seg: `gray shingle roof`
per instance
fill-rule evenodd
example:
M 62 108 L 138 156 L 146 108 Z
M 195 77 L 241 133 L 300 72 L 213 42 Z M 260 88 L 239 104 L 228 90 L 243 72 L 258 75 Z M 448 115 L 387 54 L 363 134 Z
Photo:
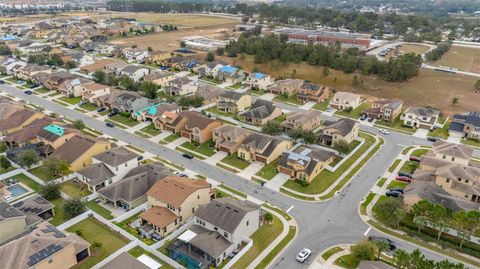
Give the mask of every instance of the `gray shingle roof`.
M 103 182 L 108 179 L 113 177 L 115 175 L 105 164 L 101 163 L 95 163 L 97 164 L 92 164 L 77 172 L 79 174 L 85 177 L 89 180 L 89 184 L 93 186 Z
M 258 99 L 257 99 L 254 104 L 253 104 L 251 109 L 240 114 L 240 116 L 245 116 L 243 117 L 262 119 L 266 118 L 271 115 L 276 108 L 277 107 L 273 104 L 274 103 L 266 100 Z
M 98 160 L 113 167 L 117 166 L 133 159 L 136 159 L 139 155 L 130 151 L 123 147 L 116 147 L 118 148 L 113 148 L 104 152 L 101 153 L 94 156 L 93 157 Z

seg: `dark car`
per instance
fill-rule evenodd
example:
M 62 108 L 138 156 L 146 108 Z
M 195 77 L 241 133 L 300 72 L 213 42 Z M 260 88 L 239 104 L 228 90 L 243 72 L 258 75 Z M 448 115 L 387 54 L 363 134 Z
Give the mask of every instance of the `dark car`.
M 420 158 L 414 156 L 410 156 L 409 160 L 412 161 L 416 162 L 420 162 L 421 161 Z
M 141 155 L 137 157 L 137 160 L 140 161 L 145 158 Z
M 406 177 L 413 178 L 413 175 L 409 173 L 405 172 L 400 172 L 399 171 L 398 176 L 400 176 Z
M 437 140 L 437 138 L 432 137 L 428 137 L 427 140 L 431 142 L 436 142 Z
M 28 87 L 31 89 L 38 87 L 40 85 L 34 84 L 32 84 Z
M 109 117 L 111 117 L 117 114 L 117 112 L 115 111 L 113 111 L 109 113 L 108 116 Z
M 372 122 L 374 119 L 370 117 L 367 117 L 367 121 L 370 122 Z
M 368 239 L 368 241 L 383 241 L 387 243 L 391 251 L 395 250 L 397 246 L 397 243 L 394 241 L 390 239 L 385 237 L 375 236 L 369 236 Z
M 0 80 L 0 84 L 4 84 L 5 82 L 2 80 Z
M 399 192 L 391 190 L 387 190 L 385 194 L 388 197 L 393 197 L 398 198 L 402 196 L 403 194 Z
M 30 95 L 33 93 L 31 90 L 28 90 L 24 91 L 25 94 Z
M 181 173 L 177 175 L 180 177 L 188 177 L 188 175 L 183 173 Z
M 182 156 L 188 159 L 193 159 L 193 155 L 187 153 L 183 153 L 185 154 L 182 154 Z
M 106 110 L 106 108 L 104 107 L 100 107 L 95 110 L 98 112 L 102 112 Z
M 366 114 L 362 114 L 360 118 L 361 121 L 362 119 L 362 121 L 366 119 L 367 117 L 367 115 Z
M 107 122 L 106 125 L 106 126 L 114 128 L 112 127 L 115 127 L 115 124 L 111 122 Z
M 408 183 L 412 182 L 412 179 L 408 177 L 401 176 L 397 176 L 395 179 L 398 181 L 406 182 Z
M 390 190 L 390 191 L 394 191 L 399 192 L 403 194 L 404 194 L 404 190 L 400 188 L 393 188 L 391 189 Z

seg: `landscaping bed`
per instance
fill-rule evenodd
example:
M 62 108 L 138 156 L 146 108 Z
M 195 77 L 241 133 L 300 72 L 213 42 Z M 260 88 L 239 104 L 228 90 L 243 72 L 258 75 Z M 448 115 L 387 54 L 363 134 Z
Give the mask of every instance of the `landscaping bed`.
M 151 239 L 143 238 L 140 236 L 139 235 L 137 230 L 129 226 L 128 224 L 133 221 L 139 218 L 139 215 L 144 212 L 140 212 L 121 222 L 117 223 L 116 224 L 116 225 L 129 233 L 137 238 L 143 242 L 148 245 L 151 245 L 155 243 L 155 241 Z

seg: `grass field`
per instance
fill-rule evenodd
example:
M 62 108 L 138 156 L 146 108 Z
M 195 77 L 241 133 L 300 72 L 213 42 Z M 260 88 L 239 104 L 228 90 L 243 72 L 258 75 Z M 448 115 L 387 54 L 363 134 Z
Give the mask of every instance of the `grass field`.
M 348 254 L 340 257 L 338 259 L 334 261 L 334 264 L 343 268 L 352 269 L 357 268 L 357 267 L 360 262 L 360 260 L 353 255 L 352 254 Z
M 401 46 L 398 50 L 398 56 L 403 55 L 409 53 L 423 54 L 428 51 L 429 47 L 429 46 L 424 45 L 420 44 L 402 44 L 402 48 Z M 388 58 L 393 57 L 394 53 L 394 51 L 391 51 L 387 56 Z
M 436 61 L 433 65 L 438 66 L 444 66 L 457 68 L 463 71 L 467 71 L 471 72 L 480 73 L 480 48 L 475 48 L 456 46 L 452 46 L 450 50 L 445 54 L 444 54 L 440 60 Z

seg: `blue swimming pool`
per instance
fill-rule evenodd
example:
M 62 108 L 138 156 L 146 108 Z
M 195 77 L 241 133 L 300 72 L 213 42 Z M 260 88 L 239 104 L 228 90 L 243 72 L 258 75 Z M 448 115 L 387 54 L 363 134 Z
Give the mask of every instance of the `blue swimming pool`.
M 11 193 L 13 197 L 17 197 L 22 195 L 28 192 L 29 191 L 20 185 L 18 184 L 16 184 L 8 187 L 7 186 L 7 190 Z

